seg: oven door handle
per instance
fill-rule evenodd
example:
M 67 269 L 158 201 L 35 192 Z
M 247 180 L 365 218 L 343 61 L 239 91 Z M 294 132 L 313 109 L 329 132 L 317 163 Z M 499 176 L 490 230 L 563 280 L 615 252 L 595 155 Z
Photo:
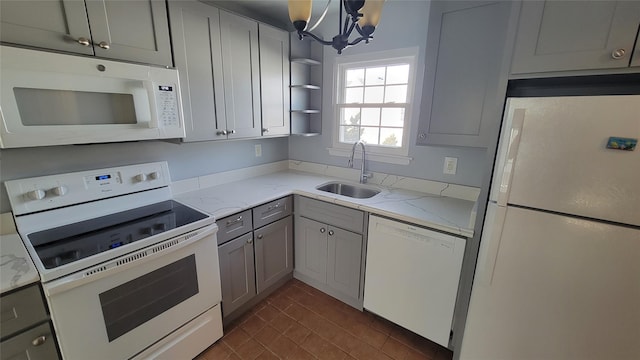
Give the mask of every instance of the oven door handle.
M 42 285 L 46 296 L 51 296 L 62 293 L 83 285 L 127 270 L 166 255 L 204 239 L 209 237 L 217 232 L 218 228 L 215 223 L 207 226 L 158 243 L 148 247 L 113 259 L 99 265 L 94 266 L 53 281 Z M 215 236 L 208 241 L 218 242 Z

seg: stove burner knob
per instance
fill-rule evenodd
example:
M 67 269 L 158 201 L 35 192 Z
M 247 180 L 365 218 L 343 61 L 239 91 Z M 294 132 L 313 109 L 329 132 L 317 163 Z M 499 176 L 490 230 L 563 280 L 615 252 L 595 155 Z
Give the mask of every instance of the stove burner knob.
M 150 173 L 149 173 L 148 177 L 153 180 L 158 179 L 160 176 L 159 172 L 155 171 Z
M 40 200 L 44 198 L 45 198 L 46 194 L 44 190 L 38 189 L 27 192 L 26 195 L 27 197 L 32 200 Z
M 133 178 L 135 182 L 142 182 L 146 180 L 147 178 L 147 177 L 144 173 L 140 173 Z
M 51 191 L 57 196 L 63 196 L 68 193 L 68 189 L 66 186 L 62 185 L 51 189 Z

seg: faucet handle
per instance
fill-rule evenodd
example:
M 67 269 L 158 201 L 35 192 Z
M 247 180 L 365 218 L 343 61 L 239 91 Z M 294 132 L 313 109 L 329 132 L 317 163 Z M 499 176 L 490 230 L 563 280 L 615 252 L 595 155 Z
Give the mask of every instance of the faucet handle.
M 373 173 L 367 172 L 362 174 L 361 183 L 366 183 L 368 179 L 372 178 L 373 177 Z

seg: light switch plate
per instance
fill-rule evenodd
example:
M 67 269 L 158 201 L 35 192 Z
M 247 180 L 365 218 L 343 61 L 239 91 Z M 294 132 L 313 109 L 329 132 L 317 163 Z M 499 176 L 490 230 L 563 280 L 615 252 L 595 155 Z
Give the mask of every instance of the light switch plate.
M 454 157 L 445 157 L 443 172 L 445 174 L 455 175 L 457 170 L 457 161 L 458 159 Z
M 255 147 L 255 157 L 261 157 L 262 155 L 262 149 L 261 144 L 256 144 Z

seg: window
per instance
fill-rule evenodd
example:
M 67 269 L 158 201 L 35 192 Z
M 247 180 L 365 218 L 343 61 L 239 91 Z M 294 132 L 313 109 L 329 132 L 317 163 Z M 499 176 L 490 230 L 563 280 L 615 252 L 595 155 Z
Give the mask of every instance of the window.
M 359 140 L 363 140 L 367 145 L 367 153 L 406 157 L 408 153 L 408 144 L 415 68 L 415 55 L 366 61 L 354 61 L 350 58 L 340 58 L 336 68 L 336 131 L 334 135 L 334 150 L 349 148 Z M 397 56 L 397 52 L 390 52 L 385 55 L 393 54 Z

